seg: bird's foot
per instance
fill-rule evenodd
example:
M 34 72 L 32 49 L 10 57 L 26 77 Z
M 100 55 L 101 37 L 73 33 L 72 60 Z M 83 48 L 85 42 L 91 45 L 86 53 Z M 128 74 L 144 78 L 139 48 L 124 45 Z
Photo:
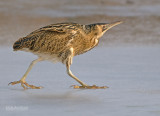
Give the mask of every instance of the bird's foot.
M 44 87 L 39 86 L 41 87 L 33 86 L 35 85 L 30 85 L 26 82 L 21 80 L 19 81 L 10 82 L 8 85 L 13 85 L 21 83 L 21 85 L 24 89 L 28 89 L 28 87 L 32 89 L 40 89 Z
M 83 86 L 73 85 L 70 87 L 73 87 L 75 89 L 105 89 L 110 87 L 104 86 L 100 86 L 102 87 L 94 85 L 92 86 Z

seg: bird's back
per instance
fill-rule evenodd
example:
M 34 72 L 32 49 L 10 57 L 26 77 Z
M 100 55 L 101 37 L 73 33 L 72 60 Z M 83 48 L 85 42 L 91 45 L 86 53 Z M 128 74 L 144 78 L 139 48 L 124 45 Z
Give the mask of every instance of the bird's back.
M 50 44 L 53 44 L 52 48 L 53 47 L 55 47 L 55 44 L 59 44 L 61 43 L 63 47 L 63 42 L 65 45 L 65 42 L 69 41 L 69 37 L 67 40 L 67 37 L 72 36 L 73 36 L 73 31 L 78 31 L 80 25 L 73 23 L 60 23 L 58 24 L 54 24 L 43 27 L 35 31 L 34 31 L 25 37 L 21 38 L 14 43 L 13 48 L 16 52 L 16 50 L 20 50 L 27 49 L 35 51 L 39 50 L 41 48 L 45 47 L 45 48 L 50 46 Z M 58 50 L 58 45 L 57 48 Z M 59 46 L 60 48 L 60 45 Z
M 14 43 L 13 48 L 15 51 L 18 50 L 23 50 L 31 52 L 37 54 L 60 54 L 67 49 L 68 49 L 71 47 L 75 48 L 74 49 L 75 55 L 82 54 L 80 53 L 86 52 L 86 47 L 90 41 L 91 40 L 87 40 L 85 31 L 84 30 L 84 25 L 82 25 L 75 23 L 57 23 L 59 24 L 54 24 L 43 27 L 35 31 L 34 31 L 25 37 L 19 39 L 19 40 Z

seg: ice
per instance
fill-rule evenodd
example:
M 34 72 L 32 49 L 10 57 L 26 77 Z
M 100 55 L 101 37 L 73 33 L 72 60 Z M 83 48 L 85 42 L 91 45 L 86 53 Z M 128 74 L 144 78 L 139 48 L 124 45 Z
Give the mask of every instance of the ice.
M 73 65 L 71 67 L 72 72 L 83 81 L 88 84 L 91 85 L 95 84 L 101 86 L 109 86 L 108 89 L 91 90 L 87 89 L 87 90 L 74 89 L 69 86 L 79 84 L 71 78 L 66 74 L 65 66 L 60 63 L 55 64 L 48 62 L 41 62 L 35 65 L 32 70 L 29 74 L 26 81 L 30 84 L 32 84 L 45 87 L 43 89 L 35 90 L 30 89 L 24 90 L 20 85 L 10 86 L 6 85 L 12 81 L 18 80 L 22 77 L 28 66 L 30 62 L 37 57 L 30 53 L 22 52 L 13 52 L 11 48 L 5 47 L 1 47 L 0 52 L 0 80 L 0 115 L 3 116 L 15 115 L 20 116 L 20 115 L 27 116 L 36 115 L 41 116 L 45 115 L 64 116 L 80 116 L 84 115 L 91 116 L 159 116 L 160 114 L 160 51 L 160 46 L 140 46 L 98 47 L 91 51 L 85 54 L 78 56 L 74 57 L 73 61 Z

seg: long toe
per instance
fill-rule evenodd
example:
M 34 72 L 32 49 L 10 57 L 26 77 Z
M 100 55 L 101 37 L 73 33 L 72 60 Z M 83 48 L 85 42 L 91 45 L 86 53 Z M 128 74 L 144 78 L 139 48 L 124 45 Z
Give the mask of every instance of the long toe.
M 39 86 L 39 87 L 32 85 L 30 85 L 26 82 L 23 83 L 28 87 L 32 89 L 40 89 L 44 87 Z
M 95 86 L 97 85 L 89 86 L 83 86 L 73 85 L 72 87 L 75 89 L 105 89 L 110 87 L 104 86 Z
M 23 88 L 26 89 L 31 88 L 32 89 L 40 89 L 44 87 L 39 87 L 32 85 L 30 85 L 26 82 L 21 80 L 19 81 L 10 82 L 8 85 L 12 85 L 19 84 L 20 83 Z M 29 88 L 27 88 L 27 87 L 28 87 Z
M 13 81 L 15 82 L 11 82 L 7 85 L 14 85 L 22 82 L 18 81 Z
M 21 83 L 21 86 L 25 89 L 26 89 L 28 88 L 24 86 L 24 82 L 20 80 L 21 81 L 17 81 L 11 82 L 7 85 L 13 85 Z
M 98 86 L 94 85 L 92 86 L 88 86 L 85 88 L 90 89 L 105 89 L 110 87 L 104 86 Z

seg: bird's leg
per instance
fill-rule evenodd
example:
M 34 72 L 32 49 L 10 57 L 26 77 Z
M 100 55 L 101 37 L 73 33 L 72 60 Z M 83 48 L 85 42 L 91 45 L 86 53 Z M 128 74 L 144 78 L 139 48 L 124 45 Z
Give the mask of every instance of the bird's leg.
M 85 84 L 74 75 L 73 74 L 70 69 L 70 65 L 72 64 L 73 52 L 73 48 L 71 48 L 67 50 L 66 51 L 64 55 L 65 56 L 67 57 L 64 57 L 67 70 L 68 75 L 74 79 L 84 87 L 89 86 Z
M 68 75 L 74 79 L 82 85 L 82 86 L 77 85 L 73 85 L 73 88 L 76 89 L 104 89 L 109 87 L 105 86 L 100 87 L 95 85 L 91 86 L 89 86 L 85 84 L 81 81 L 75 76 L 73 75 L 70 69 L 70 65 L 66 65 L 67 67 L 67 71 Z
M 88 86 L 88 85 L 85 84 L 74 75 L 73 74 L 70 69 L 70 66 L 67 65 L 67 71 L 68 75 L 74 79 L 82 85 L 83 88 L 84 86 L 84 88 Z
M 71 48 L 67 51 L 66 52 L 66 57 L 67 55 L 66 62 L 65 60 L 68 75 L 74 79 L 81 84 L 81 86 L 75 85 L 73 85 L 73 88 L 78 89 L 104 89 L 109 87 L 105 86 L 100 87 L 95 85 L 91 86 L 88 86 L 88 85 L 84 83 L 75 76 L 73 75 L 70 69 L 70 65 L 72 64 L 73 52 L 73 48 Z
M 29 72 L 31 71 L 32 68 L 38 62 L 43 60 L 41 58 L 39 58 L 31 62 L 30 66 L 28 68 L 25 74 L 23 76 L 19 81 L 10 82 L 8 85 L 12 84 L 11 85 L 14 85 L 19 83 L 21 83 L 21 85 L 24 89 L 27 89 L 27 87 L 32 88 L 32 89 L 39 89 L 43 87 L 38 87 L 33 85 L 29 85 L 25 80 Z M 25 86 L 25 85 L 27 85 Z M 26 87 L 26 86 L 28 86 Z

